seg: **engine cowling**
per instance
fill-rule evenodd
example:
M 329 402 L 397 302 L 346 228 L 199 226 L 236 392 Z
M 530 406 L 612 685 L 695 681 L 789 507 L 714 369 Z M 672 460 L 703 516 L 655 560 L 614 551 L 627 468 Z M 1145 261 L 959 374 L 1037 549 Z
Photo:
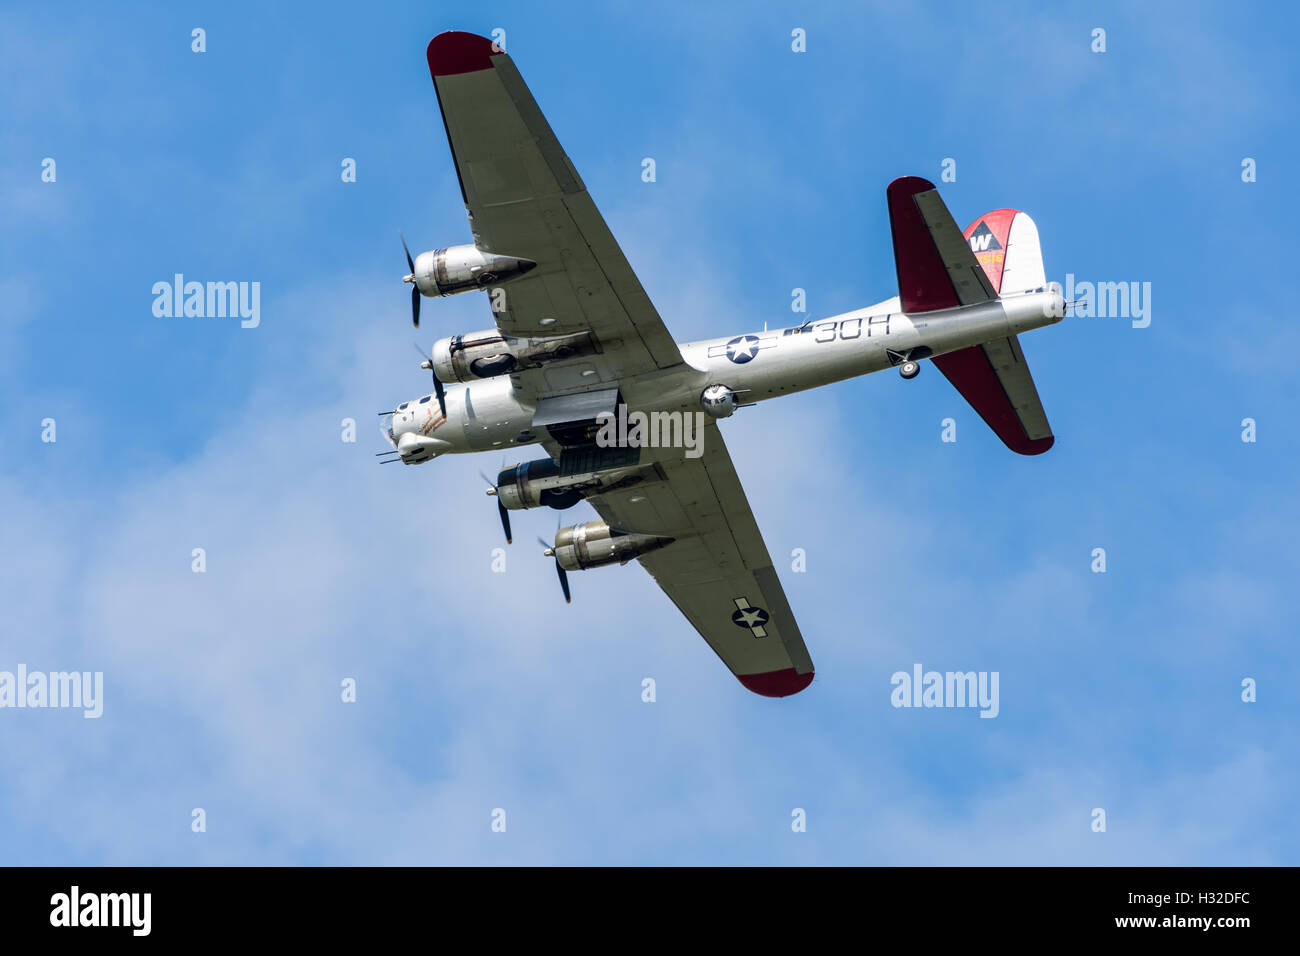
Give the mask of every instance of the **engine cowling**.
M 495 328 L 477 332 L 443 338 L 435 342 L 432 351 L 433 372 L 445 384 L 471 381 L 509 373 L 517 367 L 518 361 L 506 340 Z
M 674 538 L 640 533 L 628 533 L 612 529 L 603 521 L 598 520 L 563 528 L 557 532 L 552 552 L 559 566 L 568 572 L 613 564 L 625 564 L 639 556 L 663 547 L 673 542 Z
M 447 296 L 501 284 L 522 275 L 536 267 L 536 261 L 498 254 L 480 249 L 472 244 L 466 244 L 424 252 L 415 258 L 413 276 L 419 291 L 426 297 Z
M 634 465 L 561 476 L 559 466 L 553 459 L 536 459 L 502 470 L 492 491 L 503 507 L 512 510 L 546 507 L 561 510 L 571 507 L 588 495 L 624 488 L 655 478 L 658 474 L 653 465 Z
M 444 338 L 435 342 L 432 352 L 433 369 L 439 380 L 447 384 L 465 382 L 507 374 L 521 368 L 536 367 L 550 361 L 594 353 L 595 345 L 589 331 L 549 337 L 525 338 L 505 337 L 496 328 Z
M 570 486 L 566 486 L 558 480 L 559 467 L 552 459 L 540 459 L 522 463 L 499 473 L 496 489 L 497 498 L 506 509 L 515 510 L 546 506 L 561 510 L 576 504 L 582 497 L 581 490 Z

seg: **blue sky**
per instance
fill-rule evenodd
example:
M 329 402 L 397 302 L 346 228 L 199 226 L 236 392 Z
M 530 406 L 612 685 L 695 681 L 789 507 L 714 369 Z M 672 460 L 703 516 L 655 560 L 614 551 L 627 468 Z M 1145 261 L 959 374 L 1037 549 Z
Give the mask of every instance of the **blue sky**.
M 0 863 L 1297 864 L 1296 456 L 1294 273 L 1295 12 L 1224 4 L 941 4 L 837 10 L 791 5 L 374 4 L 260 5 L 9 7 L 1 15 L 0 256 L 0 670 L 103 670 L 105 713 L 0 709 Z M 896 176 L 958 174 L 940 189 L 960 225 L 1004 205 L 1030 212 L 1040 228 L 1049 278 L 1152 283 L 1152 324 L 1078 317 L 1022 338 L 1058 443 L 1034 460 L 1008 453 L 933 368 L 909 384 L 884 373 L 742 411 L 723 429 L 819 671 L 806 693 L 778 702 L 746 693 L 637 566 L 573 575 L 574 604 L 562 604 L 548 563 L 527 542 L 554 529 L 553 512 L 518 514 L 505 574 L 490 571 L 500 527 L 476 473 L 500 463 L 471 457 L 381 469 L 374 413 L 428 388 L 410 344 L 491 324 L 478 295 L 425 302 L 423 330 L 411 333 L 399 227 L 418 250 L 470 239 L 423 55 L 435 32 L 497 29 L 673 334 L 682 342 L 847 311 L 896 294 L 883 188 Z M 890 675 L 920 662 L 926 669 L 999 671 L 1000 715 L 890 707 Z M 261 324 L 153 316 L 151 286 L 179 271 L 193 279 L 261 282 Z M 807 289 L 808 317 L 789 311 L 794 287 Z M 344 417 L 359 422 L 356 444 L 339 440 Z M 340 182 L 342 158 L 357 159 L 357 182 Z M 192 28 L 207 30 L 207 53 L 190 51 Z M 807 53 L 790 51 L 792 29 L 807 30 Z M 945 417 L 957 420 L 957 443 L 939 441 Z M 807 573 L 789 570 L 792 549 L 807 551 Z M 190 572 L 194 547 L 206 549 L 207 573 Z M 657 182 L 641 182 L 642 158 L 656 159 Z M 657 702 L 641 702 L 642 678 L 656 679 Z M 357 703 L 339 701 L 346 677 L 357 680 Z M 1241 181 L 1243 158 L 1256 159 L 1258 182 Z M 1107 550 L 1106 574 L 1089 570 L 1096 547 Z M 807 811 L 807 832 L 791 832 L 792 809 Z M 191 832 L 192 809 L 206 810 L 207 832 Z M 1258 701 L 1241 701 L 1242 679 L 1257 681 Z M 1242 442 L 1242 419 L 1257 421 L 1258 441 Z

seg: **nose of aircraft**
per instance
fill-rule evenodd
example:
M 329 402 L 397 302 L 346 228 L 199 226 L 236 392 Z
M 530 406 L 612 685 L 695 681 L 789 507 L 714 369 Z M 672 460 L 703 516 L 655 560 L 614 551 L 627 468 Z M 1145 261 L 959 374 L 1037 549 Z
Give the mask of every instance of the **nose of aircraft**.
M 398 436 L 396 447 L 399 454 L 404 462 L 408 464 L 417 464 L 432 459 L 446 449 L 446 443 L 422 435 L 417 431 L 407 431 Z
M 417 401 L 405 402 L 392 412 L 386 436 L 405 464 L 418 464 L 431 459 L 451 449 L 447 442 L 427 433 L 442 422 L 427 410 L 432 407 L 435 413 L 438 407 L 430 403 L 431 395 Z
M 419 413 L 426 408 L 427 399 L 408 402 L 404 402 L 393 412 L 390 422 L 390 429 L 393 441 L 398 442 L 404 434 L 412 433 L 421 434 L 421 426 L 425 421 L 427 416 Z

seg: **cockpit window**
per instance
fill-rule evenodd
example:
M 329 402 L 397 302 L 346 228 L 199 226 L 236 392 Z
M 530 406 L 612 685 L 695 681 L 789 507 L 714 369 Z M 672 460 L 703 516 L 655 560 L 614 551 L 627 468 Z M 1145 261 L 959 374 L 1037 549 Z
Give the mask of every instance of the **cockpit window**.
M 424 396 L 419 401 L 421 404 L 429 402 L 432 396 Z
M 408 407 L 409 403 L 410 402 L 405 402 L 407 403 L 403 403 L 399 406 L 399 410 L 404 410 Z

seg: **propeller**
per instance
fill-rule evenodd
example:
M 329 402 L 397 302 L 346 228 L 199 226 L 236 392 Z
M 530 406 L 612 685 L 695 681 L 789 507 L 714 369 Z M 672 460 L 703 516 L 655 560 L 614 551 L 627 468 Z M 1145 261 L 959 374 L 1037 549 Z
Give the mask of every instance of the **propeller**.
M 423 359 L 420 368 L 430 369 L 433 381 L 434 392 L 443 416 L 446 417 L 445 393 L 444 388 L 434 369 L 432 355 L 426 356 L 417 344 L 413 344 L 413 346 Z
M 566 602 L 571 604 L 571 595 L 566 572 L 559 562 L 558 558 L 553 547 L 547 544 L 545 540 L 539 537 L 538 541 L 545 549 L 543 553 L 547 556 L 555 557 L 555 567 Z
M 510 521 L 508 509 L 504 505 L 499 498 L 495 484 L 480 470 L 479 474 L 488 485 L 487 494 L 492 497 L 496 497 L 499 514 L 504 533 L 508 544 L 512 544 L 512 537 Z
M 403 236 L 399 229 L 399 235 L 410 271 L 408 275 L 404 277 L 403 281 L 412 285 L 411 303 L 414 328 L 419 328 L 420 306 L 421 294 L 415 279 L 415 269 L 414 262 Z

